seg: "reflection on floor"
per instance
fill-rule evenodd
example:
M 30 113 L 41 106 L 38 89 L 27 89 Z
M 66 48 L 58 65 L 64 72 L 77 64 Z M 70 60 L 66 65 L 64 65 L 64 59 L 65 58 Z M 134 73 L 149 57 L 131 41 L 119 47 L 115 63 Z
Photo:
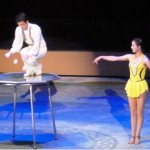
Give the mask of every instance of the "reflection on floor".
M 149 92 L 145 108 L 145 118 L 141 138 L 141 145 L 129 145 L 128 140 L 130 136 L 130 114 L 129 107 L 124 87 L 127 80 L 118 78 L 78 77 L 62 77 L 62 79 L 54 82 L 52 86 L 53 104 L 55 117 L 58 136 L 59 140 L 54 140 L 53 130 L 51 120 L 47 89 L 45 85 L 35 86 L 34 89 L 34 98 L 36 133 L 37 149 L 118 149 L 149 149 L 150 141 L 150 132 L 149 128 L 150 120 L 150 96 Z M 29 92 L 29 86 L 22 86 L 18 87 L 16 125 L 16 136 L 13 140 L 12 133 L 13 98 L 13 87 L 1 85 L 0 90 L 0 149 L 32 149 L 32 139 L 33 141 L 32 133 Z

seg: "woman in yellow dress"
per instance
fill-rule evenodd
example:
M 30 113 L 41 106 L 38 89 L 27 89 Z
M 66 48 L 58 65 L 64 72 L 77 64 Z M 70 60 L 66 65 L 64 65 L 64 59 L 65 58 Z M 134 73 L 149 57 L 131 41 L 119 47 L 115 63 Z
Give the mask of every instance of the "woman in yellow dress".
M 135 38 L 132 40 L 131 47 L 133 54 L 128 54 L 121 56 L 99 56 L 92 62 L 98 64 L 98 61 L 102 60 L 111 61 L 129 61 L 130 78 L 129 79 L 125 87 L 126 92 L 128 97 L 129 105 L 131 113 L 131 129 L 132 135 L 130 141 L 129 139 L 129 144 L 140 144 L 140 135 L 143 123 L 144 105 L 145 105 L 147 90 L 148 92 L 148 85 L 145 79 L 145 76 L 147 68 L 150 69 L 150 61 L 146 55 L 145 56 L 142 50 L 142 39 L 140 38 Z

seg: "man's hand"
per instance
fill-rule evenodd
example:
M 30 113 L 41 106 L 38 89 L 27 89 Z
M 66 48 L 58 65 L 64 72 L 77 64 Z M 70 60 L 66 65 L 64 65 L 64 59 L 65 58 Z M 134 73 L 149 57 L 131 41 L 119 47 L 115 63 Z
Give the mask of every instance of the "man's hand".
M 7 52 L 5 55 L 6 58 L 8 58 L 13 54 L 11 52 Z

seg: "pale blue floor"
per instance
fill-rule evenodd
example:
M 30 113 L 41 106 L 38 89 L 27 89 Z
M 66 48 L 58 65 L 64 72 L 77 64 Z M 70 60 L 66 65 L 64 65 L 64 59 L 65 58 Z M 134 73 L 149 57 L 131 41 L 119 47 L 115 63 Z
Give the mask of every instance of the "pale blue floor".
M 145 118 L 141 136 L 141 145 L 129 145 L 128 140 L 130 136 L 130 113 L 127 98 L 124 89 L 126 79 L 83 77 L 62 77 L 62 79 L 55 81 L 52 92 L 53 98 L 53 104 L 55 117 L 58 136 L 59 140 L 54 140 L 53 130 L 51 120 L 47 88 L 44 86 L 35 87 L 34 92 L 35 102 L 34 100 L 35 113 L 37 149 L 108 149 L 146 149 L 150 149 L 150 94 L 148 91 L 148 96 L 145 108 Z M 0 149 L 32 149 L 32 139 L 33 141 L 32 132 L 28 86 L 22 86 L 18 87 L 17 113 L 16 132 L 16 136 L 14 140 L 12 137 L 12 126 L 13 104 L 13 87 L 9 87 L 0 85 Z

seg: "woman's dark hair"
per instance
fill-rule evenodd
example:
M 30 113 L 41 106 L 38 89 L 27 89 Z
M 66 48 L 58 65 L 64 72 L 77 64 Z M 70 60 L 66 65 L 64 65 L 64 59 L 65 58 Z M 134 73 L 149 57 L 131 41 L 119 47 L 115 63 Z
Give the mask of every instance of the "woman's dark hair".
M 134 41 L 137 46 L 141 46 L 142 48 L 143 43 L 141 38 L 133 38 L 132 41 Z
M 17 23 L 22 21 L 26 22 L 29 18 L 28 17 L 25 13 L 21 12 L 23 13 L 19 13 L 16 17 L 16 21 Z

